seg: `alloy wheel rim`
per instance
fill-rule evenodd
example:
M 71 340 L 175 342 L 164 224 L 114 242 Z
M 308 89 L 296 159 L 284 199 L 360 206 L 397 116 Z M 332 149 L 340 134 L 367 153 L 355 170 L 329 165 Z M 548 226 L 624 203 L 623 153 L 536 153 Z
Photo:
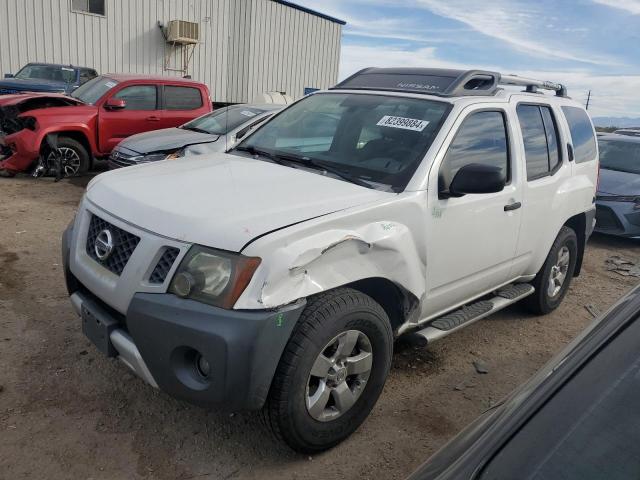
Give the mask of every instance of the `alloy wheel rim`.
M 50 152 L 47 158 L 48 166 L 51 169 L 55 167 L 54 163 L 57 155 L 61 158 L 61 163 L 64 175 L 66 177 L 75 176 L 79 171 L 81 162 L 78 153 L 73 149 L 66 147 L 59 147 L 54 151 Z
M 566 279 L 570 261 L 570 252 L 567 246 L 565 244 L 558 252 L 556 262 L 551 268 L 548 281 L 548 295 L 552 298 L 556 297 L 561 291 Z
M 335 420 L 351 409 L 363 392 L 371 373 L 373 357 L 371 343 L 367 335 L 358 330 L 348 330 L 334 337 L 321 351 L 314 362 L 307 382 L 305 399 L 307 410 L 311 417 L 318 421 L 325 422 Z

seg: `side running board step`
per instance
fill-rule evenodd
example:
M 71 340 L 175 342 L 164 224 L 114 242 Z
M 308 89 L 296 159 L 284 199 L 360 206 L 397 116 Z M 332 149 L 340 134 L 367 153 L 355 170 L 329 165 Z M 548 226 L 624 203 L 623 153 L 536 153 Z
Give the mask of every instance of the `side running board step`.
M 535 290 L 532 285 L 525 283 L 520 283 L 507 286 L 495 292 L 492 298 L 480 300 L 437 318 L 429 323 L 427 327 L 414 333 L 424 338 L 429 343 L 439 339 L 461 328 L 490 315 L 532 294 Z

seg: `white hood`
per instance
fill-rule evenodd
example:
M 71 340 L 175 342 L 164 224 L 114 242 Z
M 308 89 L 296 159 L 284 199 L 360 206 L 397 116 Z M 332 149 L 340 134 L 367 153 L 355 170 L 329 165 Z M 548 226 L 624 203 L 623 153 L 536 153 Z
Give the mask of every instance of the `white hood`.
M 245 244 L 256 237 L 275 230 L 316 217 L 366 203 L 390 198 L 396 194 L 378 191 L 312 172 L 283 166 L 255 159 L 220 153 L 119 169 L 99 175 L 88 186 L 87 197 L 93 204 L 126 221 L 155 233 L 178 240 L 195 243 L 231 251 L 240 251 Z

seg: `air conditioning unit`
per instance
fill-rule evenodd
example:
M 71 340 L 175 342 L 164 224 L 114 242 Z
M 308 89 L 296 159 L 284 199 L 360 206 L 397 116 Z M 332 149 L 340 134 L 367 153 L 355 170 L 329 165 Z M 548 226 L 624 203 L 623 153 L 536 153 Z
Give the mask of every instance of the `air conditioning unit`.
M 199 41 L 199 23 L 191 22 L 180 20 L 171 20 L 168 25 L 166 38 L 168 43 L 181 44 L 197 44 Z

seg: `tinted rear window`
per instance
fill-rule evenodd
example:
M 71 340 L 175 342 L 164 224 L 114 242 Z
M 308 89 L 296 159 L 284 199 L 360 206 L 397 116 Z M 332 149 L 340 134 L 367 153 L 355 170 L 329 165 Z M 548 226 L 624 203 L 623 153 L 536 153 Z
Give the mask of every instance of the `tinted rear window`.
M 165 98 L 165 110 L 191 110 L 200 108 L 203 104 L 201 94 L 199 89 L 191 87 L 171 86 L 164 86 Z
M 597 148 L 592 125 L 587 113 L 580 108 L 574 107 L 563 106 L 562 110 L 567 120 L 571 134 L 575 161 L 578 163 L 589 161 L 596 159 Z

